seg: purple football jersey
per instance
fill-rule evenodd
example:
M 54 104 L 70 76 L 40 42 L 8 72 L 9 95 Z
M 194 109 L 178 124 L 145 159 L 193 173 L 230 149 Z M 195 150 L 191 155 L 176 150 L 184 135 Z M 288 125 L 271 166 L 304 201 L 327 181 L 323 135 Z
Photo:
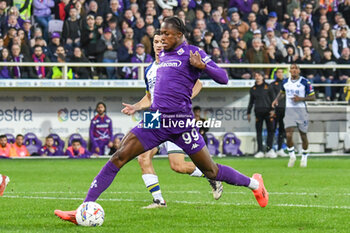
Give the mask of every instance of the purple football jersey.
M 190 58 L 190 50 L 194 54 L 197 50 L 201 56 L 202 60 L 206 65 L 206 67 L 203 71 L 209 74 L 216 82 L 226 84 L 228 81 L 227 73 L 216 65 L 204 51 L 195 46 L 189 45 L 185 42 L 184 42 L 171 52 L 163 51 L 159 54 L 160 62 L 157 72 L 157 79 L 154 91 L 154 100 L 150 110 L 158 110 L 162 113 L 177 113 L 192 114 L 192 105 L 191 103 L 192 89 L 200 75 L 202 70 L 196 68 L 191 65 L 189 60 Z

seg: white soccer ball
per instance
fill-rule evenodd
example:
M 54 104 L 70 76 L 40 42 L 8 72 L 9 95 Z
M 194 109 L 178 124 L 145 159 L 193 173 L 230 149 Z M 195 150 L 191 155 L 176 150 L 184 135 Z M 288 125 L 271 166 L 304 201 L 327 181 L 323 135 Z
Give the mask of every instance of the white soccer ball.
M 98 203 L 94 202 L 83 202 L 85 203 L 81 204 L 77 210 L 76 216 L 76 220 L 79 226 L 101 226 L 103 223 L 105 214 L 103 209 Z

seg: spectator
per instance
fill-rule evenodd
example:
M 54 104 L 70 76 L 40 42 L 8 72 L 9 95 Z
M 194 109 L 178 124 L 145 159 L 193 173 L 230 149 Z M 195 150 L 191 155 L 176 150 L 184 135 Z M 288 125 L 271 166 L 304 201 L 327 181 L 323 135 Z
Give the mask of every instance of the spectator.
M 54 146 L 54 140 L 52 136 L 47 136 L 45 139 L 45 145 L 41 147 L 40 151 L 39 149 L 39 154 L 42 156 L 53 156 L 60 155 L 60 152 L 56 146 Z
M 230 47 L 234 49 L 237 45 L 237 44 L 241 39 L 239 32 L 237 28 L 233 28 L 232 30 L 231 28 L 230 37 Z
M 26 40 L 29 42 L 30 42 L 30 40 L 34 38 L 34 28 L 33 28 L 30 20 L 25 20 L 23 25 L 23 29 L 25 33 Z
M 309 39 L 311 41 L 312 45 L 317 45 L 317 39 L 312 35 L 311 26 L 307 24 L 304 24 L 302 27 L 302 33 L 298 40 L 298 44 L 301 45 L 302 45 L 304 40 L 307 39 Z
M 266 24 L 266 26 L 269 22 L 270 24 L 271 25 L 266 27 L 270 27 L 277 31 L 281 31 L 282 27 L 280 23 L 278 22 L 277 13 L 273 11 L 268 14 L 268 20 Z
M 145 49 L 143 44 L 137 44 L 136 49 L 136 54 L 131 58 L 131 62 L 134 63 L 148 63 L 153 62 L 153 61 L 152 57 L 148 54 L 145 53 Z M 132 70 L 132 78 L 134 79 L 138 79 L 138 67 L 134 67 Z
M 211 32 L 207 31 L 204 36 L 204 51 L 208 54 L 212 54 L 214 48 L 218 48 L 219 47 L 218 43 L 214 40 L 213 39 L 213 35 L 215 35 Z
M 319 35 L 320 33 L 319 37 L 320 37 L 324 36 L 327 40 L 329 44 L 330 43 L 334 40 L 334 36 L 331 29 L 330 23 L 326 22 L 321 25 L 321 29 Z M 326 35 L 328 36 L 321 35 L 324 33 L 328 34 Z
M 67 148 L 65 154 L 69 156 L 69 158 L 79 159 L 80 158 L 90 158 L 91 154 L 86 148 L 82 147 L 81 143 L 79 139 L 75 139 L 72 141 L 72 145 Z
M 318 53 L 319 54 L 320 54 L 322 60 L 323 58 L 324 53 L 328 48 L 329 50 L 328 42 L 327 44 L 327 39 L 324 37 L 320 37 L 318 45 L 316 49 Z
M 152 25 L 147 25 L 146 28 L 146 34 L 142 37 L 141 42 L 145 47 L 145 51 L 146 53 L 151 55 L 152 58 L 156 57 L 155 56 L 154 50 L 153 47 L 153 41 L 155 30 L 154 26 Z
M 64 68 L 61 66 L 54 66 L 52 69 L 52 79 L 64 79 L 62 70 Z M 57 62 L 60 63 L 65 63 L 66 61 L 66 59 L 64 55 L 60 53 L 57 57 Z M 69 79 L 73 79 L 73 72 L 71 68 L 68 68 L 67 77 Z
M 264 1 L 262 6 L 265 7 L 267 7 L 268 12 L 270 12 L 270 14 L 273 12 L 277 20 L 281 22 L 285 19 L 285 15 L 287 14 L 287 0 L 271 0 L 269 1 Z
M 53 32 L 51 35 L 51 40 L 48 46 L 49 56 L 50 56 L 50 60 L 54 62 L 57 62 L 57 53 L 55 57 L 55 55 L 57 47 L 60 46 L 61 42 L 60 41 L 61 36 L 60 35 L 58 32 Z
M 231 68 L 230 71 L 231 78 L 236 79 L 250 79 L 251 77 L 251 75 L 248 68 Z M 243 64 L 248 63 L 246 59 L 243 56 L 243 49 L 239 47 L 236 47 L 235 52 L 235 54 L 231 62 L 235 64 Z
M 122 11 L 120 9 L 120 5 L 118 0 L 111 0 L 110 2 L 110 6 L 109 13 L 110 11 L 117 20 L 118 18 L 118 21 L 121 21 L 122 15 Z
M 271 44 L 273 39 L 275 39 L 277 44 L 276 45 L 277 49 L 281 51 L 283 50 L 284 46 L 282 42 L 279 38 L 275 36 L 275 33 L 273 28 L 268 28 L 267 27 L 266 34 L 263 40 L 265 44 L 266 47 L 269 47 Z
M 127 9 L 124 13 L 124 18 L 131 27 L 134 28 L 136 21 L 136 17 L 135 17 L 130 9 Z
M 234 54 L 234 52 L 231 46 L 230 47 L 230 43 L 229 39 L 223 38 L 222 38 L 220 42 L 221 51 L 221 55 L 223 59 L 223 63 L 229 63 L 229 62 Z
M 2 22 L 5 22 L 7 16 L 6 12 L 7 6 L 7 1 L 5 0 L 0 0 L 0 23 L 1 21 L 0 26 Z M 0 30 L 0 31 L 2 34 L 4 33 Z M 0 28 L 1 30 L 1 26 Z
M 153 15 L 148 14 L 148 15 L 145 16 L 145 22 L 146 26 L 148 25 L 152 25 L 156 28 L 159 28 L 160 26 L 158 20 L 155 19 Z M 179 18 L 181 18 L 180 16 Z
M 16 16 L 14 15 L 9 15 L 6 23 L 2 22 L 2 29 L 1 31 L 3 35 L 6 35 L 10 29 L 12 29 L 17 30 L 21 28 L 20 24 L 19 24 Z
M 212 14 L 212 19 L 210 23 L 208 25 L 208 30 L 214 33 L 214 38 L 216 41 L 220 41 L 222 36 L 222 34 L 225 30 L 229 30 L 227 24 L 222 23 L 221 20 L 221 15 L 219 11 L 218 10 L 214 10 Z
M 251 111 L 254 105 L 255 115 L 256 119 L 255 123 L 256 129 L 258 148 L 258 152 L 253 156 L 256 158 L 261 158 L 265 157 L 276 158 L 277 156 L 275 152 L 272 147 L 274 134 L 273 117 L 272 103 L 275 97 L 272 89 L 264 80 L 264 73 L 260 71 L 261 72 L 255 72 L 254 77 L 256 82 L 254 86 L 250 90 L 250 96 L 248 108 L 247 113 L 247 118 L 249 123 L 251 119 Z M 265 156 L 263 146 L 262 140 L 262 136 L 263 122 L 265 121 L 267 129 L 268 134 L 266 144 L 267 145 L 266 150 L 267 152 Z
M 261 39 L 257 38 L 254 38 L 252 42 L 252 48 L 248 49 L 246 56 L 249 63 L 269 63 L 269 59 L 267 54 L 265 50 L 262 46 Z M 256 68 L 252 70 L 255 71 L 260 71 L 263 69 L 259 68 Z M 269 72 L 269 69 L 265 69 L 266 77 Z
M 77 10 L 77 12 L 81 19 L 85 19 L 87 15 L 86 12 L 86 11 L 82 4 L 83 1 L 76 1 L 75 6 L 75 7 Z
M 51 62 L 43 52 L 42 47 L 37 45 L 37 46 L 34 47 L 34 53 L 32 56 L 33 62 L 38 63 L 44 63 Z M 38 66 L 34 66 L 35 70 L 36 78 L 42 79 L 49 78 L 50 78 L 51 74 L 51 69 L 50 67 Z
M 69 17 L 65 20 L 63 28 L 62 37 L 66 44 L 70 45 L 72 47 L 80 46 L 81 26 L 81 21 L 78 17 L 78 12 L 76 8 L 70 8 L 69 13 Z
M 13 78 L 16 79 L 23 79 L 35 77 L 35 76 L 31 67 L 18 66 L 14 66 L 13 69 Z M 26 62 L 30 62 L 29 58 L 20 53 L 21 49 L 19 45 L 15 44 L 14 44 L 11 49 L 13 61 L 17 63 Z
M 95 20 L 96 16 L 100 15 L 102 14 L 98 14 L 99 9 L 98 5 L 96 1 L 92 0 L 93 1 L 90 1 L 88 5 L 88 9 L 91 10 L 87 13 L 88 17 L 90 15 L 94 17 Z
M 261 10 L 258 2 L 254 2 L 252 5 L 251 10 L 254 14 L 255 12 L 256 18 L 256 22 L 257 20 L 258 25 L 264 25 L 267 19 L 267 14 L 266 16 L 267 12 L 266 11 L 266 14 L 265 14 L 263 10 Z
M 8 66 L 1 66 L 0 69 L 0 79 L 8 79 L 12 78 L 12 67 Z M 1 51 L 1 62 L 11 62 L 12 59 L 7 48 L 3 48 Z
M 113 143 L 112 148 L 111 146 L 109 153 L 107 154 L 112 155 L 119 149 L 121 141 L 119 137 L 115 137 L 113 141 Z
M 6 135 L 0 135 L 0 157 L 10 157 L 11 151 L 11 145 L 12 144 L 8 143 Z
M 346 83 L 350 76 L 350 69 L 338 69 L 338 80 L 335 81 L 335 83 L 343 84 Z M 350 49 L 348 48 L 343 48 L 342 52 L 342 56 L 339 58 L 337 63 L 341 65 L 350 65 Z M 339 100 L 341 100 L 344 98 L 342 97 L 343 93 L 342 91 L 339 87 L 338 92 L 339 90 Z
M 303 51 L 304 55 L 300 60 L 299 63 L 304 64 L 316 64 L 315 56 L 313 56 L 312 51 L 310 47 L 304 47 Z M 318 81 L 320 77 L 317 69 L 302 69 L 302 76 L 303 76 L 308 79 L 311 83 L 313 83 Z
M 243 38 L 244 34 L 249 30 L 249 25 L 243 21 L 242 21 L 238 12 L 239 11 L 234 11 L 231 15 L 231 20 L 232 21 L 228 22 L 228 26 L 230 29 L 237 28 L 239 32 L 240 36 L 240 38 Z
M 101 52 L 97 42 L 100 38 L 100 35 L 95 24 L 95 17 L 92 15 L 88 15 L 86 21 L 87 19 L 87 24 L 85 28 L 82 29 L 81 44 L 83 49 L 85 49 L 86 53 L 89 57 L 90 60 L 90 55 L 92 60 L 96 60 L 96 55 L 100 52 Z
M 183 11 L 179 11 L 177 14 L 178 18 L 182 20 L 185 26 L 185 38 L 190 38 L 191 34 L 191 33 L 193 30 L 192 24 L 187 20 L 184 12 Z
M 347 25 L 350 25 L 350 1 L 348 0 L 343 1 L 345 2 L 340 3 L 338 7 L 338 11 L 343 14 L 346 21 Z
M 48 24 L 51 19 L 51 9 L 49 8 L 53 8 L 55 4 L 53 0 L 33 0 L 33 9 L 34 7 L 33 14 L 36 21 L 42 29 L 43 31 L 43 36 L 46 41 L 48 40 Z
M 91 73 L 91 67 L 82 67 L 78 66 L 80 67 L 73 67 L 74 78 L 77 79 L 90 79 L 92 78 Z M 72 59 L 71 62 L 76 63 L 89 63 L 89 61 L 84 55 L 80 47 L 75 47 L 74 50 L 74 54 Z
M 191 9 L 189 9 L 189 0 L 181 0 L 180 3 L 181 7 L 178 7 L 176 11 L 175 10 L 175 14 L 177 14 L 180 12 L 178 11 L 183 11 L 185 15 L 186 19 L 188 22 L 192 22 L 195 18 L 195 12 Z
M 212 53 L 211 58 L 214 62 L 219 64 L 221 63 L 225 63 L 224 60 L 224 58 L 222 57 L 220 48 L 213 48 L 213 52 Z M 208 77 L 203 77 L 208 79 L 210 78 Z
M 334 69 L 325 69 L 321 70 L 321 77 L 319 81 L 316 83 L 325 83 L 330 84 L 334 81 L 336 70 Z M 321 61 L 321 64 L 330 65 L 336 65 L 336 62 L 331 50 L 328 48 L 326 49 L 325 49 L 323 53 L 323 57 Z M 333 96 L 332 95 L 332 89 L 330 86 L 326 86 L 325 89 L 326 100 L 329 101 L 330 101 Z
M 343 27 L 340 29 L 341 37 L 334 40 L 333 39 L 332 47 L 333 53 L 335 57 L 335 58 L 339 59 L 340 57 L 341 51 L 343 51 L 343 48 L 350 48 L 350 40 L 347 36 L 347 28 L 345 27 Z
M 287 55 L 284 58 L 284 63 L 291 64 L 297 63 L 295 62 L 297 61 L 299 57 L 295 50 L 295 47 L 292 45 L 287 45 L 286 47 L 286 51 Z
M 203 9 L 205 22 L 206 24 L 209 23 L 210 19 L 211 19 L 212 7 L 210 2 L 204 2 L 203 5 Z
M 134 52 L 133 40 L 131 39 L 124 39 L 123 44 L 119 47 L 117 52 L 118 54 L 118 61 L 121 62 L 130 62 Z M 127 78 L 131 75 L 131 71 L 129 71 L 130 67 L 126 67 L 124 68 L 123 69 L 124 74 L 125 72 Z
M 136 20 L 136 25 L 134 29 L 134 35 L 133 40 L 134 38 L 135 43 L 140 43 L 141 39 L 145 33 L 146 32 L 145 27 L 145 23 L 143 18 L 141 17 Z
M 89 135 L 91 147 L 91 151 L 96 154 L 101 155 L 107 154 L 106 147 L 112 147 L 113 143 L 111 141 L 113 134 L 112 124 L 112 120 L 106 115 L 106 111 L 107 111 L 105 103 L 101 102 L 99 102 L 96 106 L 96 110 L 97 114 L 91 121 Z
M 258 26 L 256 22 L 257 21 L 253 21 L 251 22 L 250 23 L 250 29 L 247 31 L 242 39 L 246 42 L 251 41 L 253 38 L 255 30 L 257 33 L 258 31 L 260 35 L 261 33 L 261 32 L 258 28 Z
M 11 151 L 10 156 L 13 157 L 23 157 L 30 156 L 30 155 L 25 145 L 23 145 L 24 138 L 23 135 L 19 134 L 16 137 L 15 143 L 13 143 L 11 147 Z
M 102 62 L 107 63 L 115 63 L 117 60 L 117 42 L 113 36 L 111 30 L 108 28 L 107 27 L 104 31 L 104 33 L 101 39 L 103 41 L 104 51 L 102 55 Z M 116 79 L 116 68 L 114 67 L 106 67 L 106 71 L 107 73 L 108 79 Z
M 109 27 L 111 31 L 113 36 L 118 43 L 118 44 L 122 42 L 123 36 L 120 30 L 117 26 L 117 19 L 114 17 L 112 17 L 108 22 L 108 27 Z
M 194 28 L 192 34 L 191 44 L 196 46 L 200 47 L 201 44 L 204 45 L 201 31 L 199 28 Z
M 209 31 L 207 29 L 206 23 L 204 19 L 199 19 L 201 20 L 197 20 L 196 23 L 196 28 L 200 29 L 201 33 L 201 38 L 205 38 L 204 37 L 205 32 Z

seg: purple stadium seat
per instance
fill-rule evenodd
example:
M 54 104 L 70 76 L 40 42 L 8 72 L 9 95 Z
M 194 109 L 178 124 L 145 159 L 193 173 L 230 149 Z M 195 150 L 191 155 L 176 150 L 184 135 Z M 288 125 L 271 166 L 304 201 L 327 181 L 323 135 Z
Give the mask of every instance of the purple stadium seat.
M 10 134 L 6 134 L 8 144 L 9 143 L 14 143 L 15 142 L 15 138 L 14 135 Z
M 61 152 L 58 154 L 62 154 L 64 153 L 63 151 L 65 144 L 65 142 L 60 138 L 58 134 L 50 134 L 49 136 L 53 137 L 54 141 L 54 145 L 57 147 L 59 152 Z
M 24 144 L 26 147 L 30 155 L 34 154 L 38 154 L 39 151 L 42 145 L 42 142 L 37 137 L 34 133 L 28 133 L 24 135 Z
M 241 144 L 241 140 L 233 133 L 226 133 L 223 138 L 223 154 L 234 156 L 239 156 L 243 154 L 239 148 Z
M 68 142 L 68 146 L 71 146 L 73 140 L 77 139 L 80 140 L 81 144 L 82 147 L 87 148 L 87 143 L 80 134 L 76 133 L 71 135 L 70 136 Z
M 206 133 L 207 139 L 207 145 L 210 155 L 212 155 L 217 156 L 219 153 L 219 142 L 215 137 L 214 135 L 210 133 Z

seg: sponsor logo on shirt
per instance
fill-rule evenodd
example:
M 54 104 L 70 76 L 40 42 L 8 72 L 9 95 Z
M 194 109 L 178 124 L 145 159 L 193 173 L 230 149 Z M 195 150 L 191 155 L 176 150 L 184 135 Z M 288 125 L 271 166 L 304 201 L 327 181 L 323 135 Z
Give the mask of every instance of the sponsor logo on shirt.
M 182 63 L 180 60 L 169 60 L 164 62 L 163 62 L 158 66 L 163 67 L 180 67 Z
M 101 125 L 97 125 L 96 128 L 107 128 L 110 126 L 107 124 L 99 124 Z

